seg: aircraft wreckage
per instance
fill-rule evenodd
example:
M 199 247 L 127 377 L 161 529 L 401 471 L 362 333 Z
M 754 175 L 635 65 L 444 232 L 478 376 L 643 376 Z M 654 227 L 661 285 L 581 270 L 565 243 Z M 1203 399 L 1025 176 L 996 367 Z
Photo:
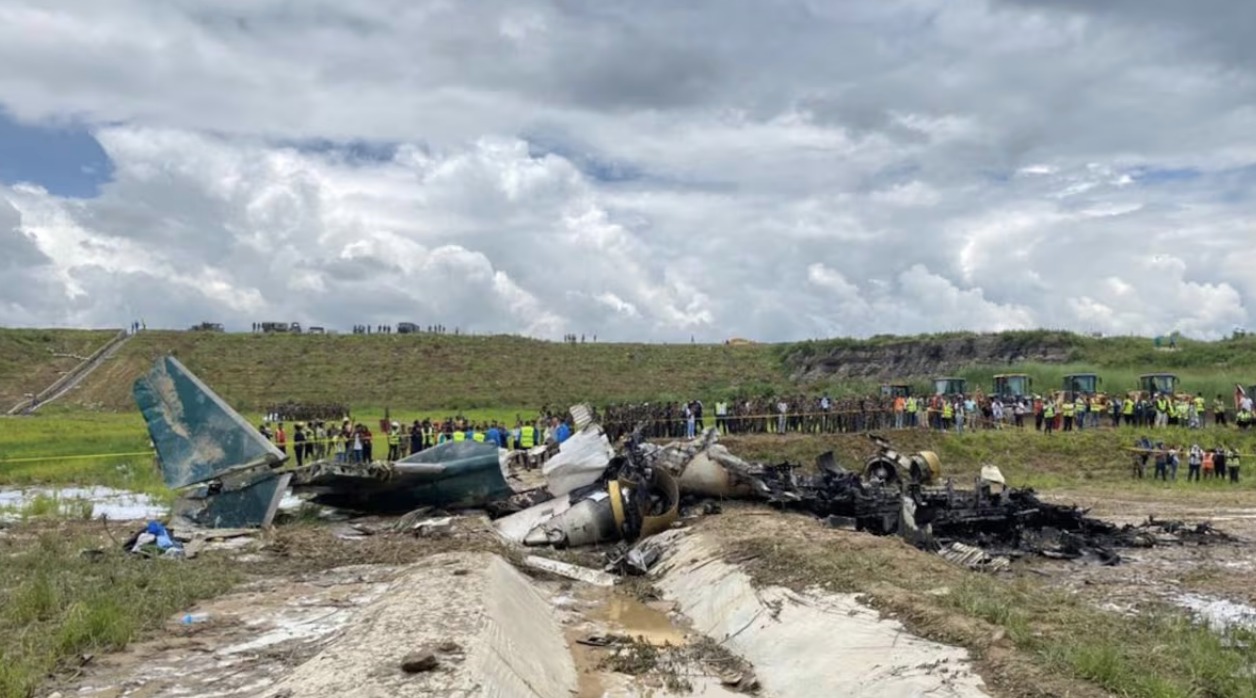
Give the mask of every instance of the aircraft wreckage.
M 147 423 L 167 485 L 184 490 L 175 512 L 205 527 L 269 526 L 287 490 L 314 503 L 357 512 L 400 515 L 423 507 L 488 510 L 503 538 L 527 546 L 571 547 L 596 544 L 630 544 L 672 527 L 686 508 L 711 499 L 746 499 L 821 517 L 831 524 L 879 535 L 899 534 L 912 543 L 974 566 L 993 557 L 1032 554 L 1113 564 L 1120 560 L 1117 549 L 1171 541 L 1203 543 L 1227 537 L 1204 523 L 1194 528 L 1167 521 L 1120 527 L 1088 516 L 1085 510 L 1042 501 L 1031 489 L 1008 488 L 997 468 L 986 465 L 968 488 L 942 478 L 940 461 L 934 452 L 900 453 L 875 434 L 877 450 L 857 471 L 842 467 L 830 452 L 818 457 L 814 473 L 790 463 L 765 464 L 743 461 L 718 442 L 715 429 L 694 440 L 661 446 L 643 440 L 638 429 L 617 452 L 583 405 L 572 409 L 579 429 L 542 465 L 545 486 L 527 488 L 511 473 L 516 454 L 474 441 L 445 443 L 397 461 L 358 464 L 318 461 L 291 468 L 281 452 L 176 359 L 166 356 L 134 384 L 134 397 Z

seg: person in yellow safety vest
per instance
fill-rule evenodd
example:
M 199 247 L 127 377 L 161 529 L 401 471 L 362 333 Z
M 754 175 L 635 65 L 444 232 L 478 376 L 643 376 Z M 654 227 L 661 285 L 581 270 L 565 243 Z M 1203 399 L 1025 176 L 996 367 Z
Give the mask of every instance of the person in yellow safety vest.
M 1156 413 L 1155 416 L 1154 426 L 1158 428 L 1167 426 L 1169 414 L 1169 401 L 1162 395 L 1157 397 L 1154 404 Z
M 1236 420 L 1236 424 L 1239 429 L 1246 430 L 1252 426 L 1253 418 L 1253 414 L 1251 410 L 1241 410 L 1237 413 Z
M 387 433 L 386 439 L 388 447 L 388 461 L 395 461 L 400 459 L 400 425 L 396 422 L 392 422 L 391 427 Z
M 1135 400 L 1130 397 L 1126 397 L 1122 404 L 1122 412 L 1124 419 L 1125 426 L 1130 426 L 1133 424 L 1135 411 Z
M 477 442 L 482 443 L 486 441 L 486 435 L 484 431 L 477 429 L 472 435 L 472 439 Z
M 1214 413 L 1214 424 L 1217 426 L 1223 426 L 1227 424 L 1227 414 L 1226 407 L 1221 395 L 1218 394 L 1215 400 L 1213 409 Z
M 919 408 L 918 398 L 912 397 L 907 398 L 905 408 L 908 415 L 906 425 L 910 427 L 914 427 L 917 426 L 917 415 Z
M 1043 407 L 1044 429 L 1046 433 L 1050 433 L 1054 431 L 1054 427 L 1056 412 L 1056 406 L 1054 401 L 1048 399 L 1043 401 Z
M 1063 431 L 1072 431 L 1073 427 L 1076 410 L 1076 406 L 1074 402 L 1065 400 L 1062 405 L 1063 427 Z
M 947 431 L 950 429 L 954 418 L 954 406 L 951 400 L 943 398 L 941 409 L 942 430 Z
M 460 442 L 465 441 L 466 437 L 466 433 L 460 429 L 454 431 L 452 435 L 452 440 L 455 442 Z
M 1177 403 L 1175 407 L 1175 414 L 1177 421 L 1177 425 L 1184 427 L 1188 425 L 1189 402 L 1182 400 Z
M 422 430 L 423 442 L 425 448 L 429 448 L 435 445 L 436 443 L 434 430 L 430 422 L 425 422 Z
M 1086 400 L 1080 396 L 1075 399 L 1074 406 L 1074 426 L 1079 430 L 1084 429 L 1087 411 Z
M 536 446 L 536 428 L 531 424 L 524 424 L 521 429 L 520 434 L 520 447 L 525 450 L 530 449 Z

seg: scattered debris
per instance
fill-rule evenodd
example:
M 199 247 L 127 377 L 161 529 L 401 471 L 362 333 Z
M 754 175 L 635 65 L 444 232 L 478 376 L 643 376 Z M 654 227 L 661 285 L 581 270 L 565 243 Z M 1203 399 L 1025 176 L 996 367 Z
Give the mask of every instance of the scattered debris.
M 992 556 L 980 548 L 953 541 L 950 546 L 939 551 L 940 555 L 951 563 L 977 571 L 995 572 L 1006 570 L 1010 565 L 1010 560 L 1004 556 L 996 557 Z
M 615 453 L 601 427 L 591 424 L 570 437 L 560 445 L 557 454 L 548 459 L 542 468 L 548 491 L 554 496 L 561 496 L 599 481 Z
M 524 557 L 524 564 L 529 567 L 579 581 L 599 586 L 608 587 L 614 586 L 616 578 L 609 573 L 534 555 Z
M 159 358 L 149 373 L 136 380 L 133 389 L 134 398 L 146 422 L 166 485 L 175 489 L 195 485 L 202 485 L 181 502 L 184 512 L 199 523 L 210 527 L 269 526 L 286 489 L 287 481 L 272 469 L 283 463 L 287 456 L 258 432 L 174 357 Z
M 679 488 L 674 478 L 665 470 L 651 466 L 638 433 L 630 438 L 624 454 L 613 459 L 596 482 L 568 493 L 568 507 L 532 528 L 523 538 L 523 544 L 531 546 L 549 545 L 560 548 L 623 540 L 629 542 L 658 533 L 670 527 L 679 517 Z
M 510 497 L 516 493 L 507 482 L 507 471 L 496 445 L 468 440 L 441 444 L 392 463 L 355 464 L 320 461 L 294 470 L 293 489 L 308 494 L 314 503 L 346 510 L 388 515 L 399 515 L 426 506 L 449 508 L 473 508 L 485 506 L 489 502 Z
M 451 520 L 437 517 L 434 509 L 482 508 L 499 517 L 495 529 L 510 542 L 559 548 L 620 542 L 631 544 L 672 527 L 684 511 L 719 514 L 721 498 L 753 499 L 822 517 L 831 525 L 882 535 L 899 534 L 914 545 L 953 556 L 968 565 L 1000 565 L 997 560 L 1028 554 L 1109 564 L 1120 562 L 1116 548 L 1224 539 L 1206 524 L 1193 528 L 1174 522 L 1149 522 L 1149 526 L 1121 528 L 1090 517 L 1081 509 L 1042 502 L 1031 489 L 1009 488 L 999 469 L 986 464 L 969 488 L 944 478 L 935 452 L 901 453 L 874 433 L 878 450 L 855 471 L 842 467 L 831 452 L 819 456 L 816 474 L 803 474 L 795 463 L 770 465 L 746 462 L 719 444 L 715 428 L 696 439 L 659 446 L 645 442 L 638 427 L 617 455 L 586 404 L 570 410 L 580 430 L 559 447 L 542 469 L 546 487 L 530 487 L 511 474 L 509 452 L 472 440 L 442 444 L 391 463 L 354 464 L 319 461 L 296 468 L 280 468 L 287 457 L 176 360 L 166 356 L 136 383 L 134 393 L 155 444 L 167 485 L 178 488 L 196 486 L 179 502 L 178 511 L 200 525 L 214 527 L 268 526 L 289 484 L 315 504 L 373 514 L 407 514 L 394 528 L 422 536 L 446 534 Z M 627 550 L 608 567 L 630 575 L 650 568 L 648 555 Z M 982 549 L 992 560 L 982 563 L 972 551 L 954 544 Z
M 400 666 L 403 671 L 407 673 L 420 673 L 435 670 L 439 665 L 439 661 L 434 651 L 430 649 L 424 649 L 408 654 L 403 658 Z
M 613 572 L 626 576 L 638 576 L 646 574 L 662 556 L 662 547 L 652 540 L 645 540 L 632 547 L 622 543 L 607 553 L 607 561 L 606 571 Z
M 182 544 L 174 538 L 164 525 L 156 521 L 149 521 L 145 527 L 131 537 L 124 545 L 125 550 L 131 553 L 148 557 L 184 558 L 184 549 Z

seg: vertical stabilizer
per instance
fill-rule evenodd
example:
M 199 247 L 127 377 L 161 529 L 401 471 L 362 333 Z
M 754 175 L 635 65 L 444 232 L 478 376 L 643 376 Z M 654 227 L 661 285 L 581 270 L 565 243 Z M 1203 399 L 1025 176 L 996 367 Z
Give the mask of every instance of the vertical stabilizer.
M 167 356 L 157 360 L 151 371 L 137 380 L 133 388 L 134 398 L 144 418 L 158 455 L 164 480 L 168 486 L 175 488 L 208 481 L 230 471 L 248 467 L 279 464 L 287 457 L 175 358 Z

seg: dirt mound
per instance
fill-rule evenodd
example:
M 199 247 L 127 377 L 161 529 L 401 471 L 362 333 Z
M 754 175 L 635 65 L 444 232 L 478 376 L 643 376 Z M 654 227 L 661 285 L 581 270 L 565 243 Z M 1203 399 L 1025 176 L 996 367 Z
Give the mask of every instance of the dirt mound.
M 1078 337 L 1067 333 L 1045 332 L 944 335 L 921 338 L 892 338 L 861 341 L 835 340 L 798 345 L 786 354 L 785 362 L 794 380 L 810 380 L 834 378 L 890 379 L 947 375 L 974 365 L 1010 365 L 1026 362 L 1063 363 L 1074 360 Z

